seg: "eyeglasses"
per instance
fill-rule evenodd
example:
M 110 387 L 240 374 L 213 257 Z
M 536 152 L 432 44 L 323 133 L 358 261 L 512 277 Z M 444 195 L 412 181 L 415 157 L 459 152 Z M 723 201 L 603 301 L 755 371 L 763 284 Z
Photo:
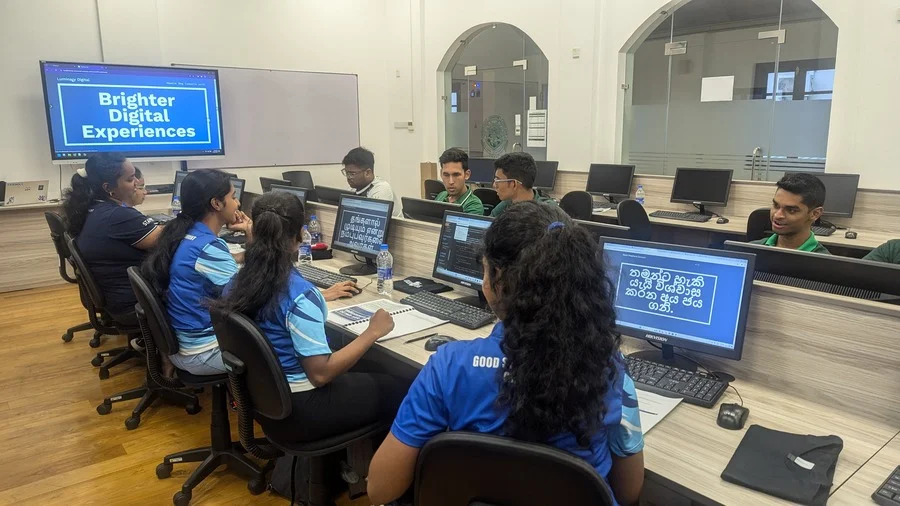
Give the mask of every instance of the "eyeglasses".
M 516 179 L 502 179 L 494 178 L 493 183 L 494 187 L 495 186 L 500 183 L 515 182 L 521 185 L 523 185 L 524 184 L 520 181 Z
M 341 173 L 346 177 L 355 177 L 359 175 L 364 172 L 365 172 L 365 170 L 361 171 L 349 171 L 345 169 L 341 169 Z

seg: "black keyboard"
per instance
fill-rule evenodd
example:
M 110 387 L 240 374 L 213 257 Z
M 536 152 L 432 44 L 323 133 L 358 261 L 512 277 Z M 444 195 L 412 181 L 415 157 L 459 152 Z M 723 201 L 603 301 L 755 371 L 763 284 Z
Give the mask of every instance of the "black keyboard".
M 246 244 L 247 239 L 246 235 L 242 233 L 238 235 L 238 234 L 232 233 L 220 236 L 221 239 L 230 244 L 236 244 L 241 245 Z
M 408 305 L 425 314 L 441 319 L 448 320 L 452 323 L 468 329 L 476 329 L 495 322 L 495 316 L 489 311 L 467 304 L 453 300 L 428 292 L 419 292 L 402 299 L 399 303 Z
M 650 217 L 685 221 L 696 222 L 706 222 L 710 220 L 712 216 L 698 213 L 688 213 L 668 211 L 655 211 L 649 214 Z
M 299 264 L 295 267 L 302 277 L 314 285 L 321 288 L 329 288 L 335 284 L 348 281 L 353 281 L 354 283 L 358 280 L 352 277 L 333 272 L 307 264 Z
M 817 236 L 831 236 L 837 229 L 833 227 L 813 226 L 811 228 L 813 233 Z
M 626 357 L 626 365 L 630 375 L 634 381 L 636 388 L 668 397 L 681 397 L 685 402 L 708 408 L 713 407 L 729 384 L 704 373 L 688 371 L 653 362 L 631 357 Z
M 163 224 L 174 219 L 174 216 L 165 214 L 155 214 L 150 216 L 152 218 L 158 223 Z
M 873 501 L 882 506 L 900 506 L 900 466 L 898 466 L 888 477 L 885 481 L 876 491 L 872 496 Z
M 598 202 L 594 201 L 592 205 L 592 210 L 606 210 L 617 209 L 617 204 L 614 204 L 606 202 Z

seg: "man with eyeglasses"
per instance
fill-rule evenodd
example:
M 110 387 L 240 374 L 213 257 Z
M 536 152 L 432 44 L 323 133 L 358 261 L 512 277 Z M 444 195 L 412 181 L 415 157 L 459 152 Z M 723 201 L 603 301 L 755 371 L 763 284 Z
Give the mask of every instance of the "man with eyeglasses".
M 374 175 L 374 154 L 361 146 L 350 150 L 342 161 L 344 167 L 341 172 L 347 179 L 348 184 L 358 196 L 389 201 L 394 201 L 394 194 L 389 183 Z
M 491 217 L 496 217 L 502 214 L 512 203 L 533 200 L 552 205 L 557 205 L 555 201 L 540 194 L 532 188 L 536 177 L 537 169 L 534 159 L 530 154 L 522 152 L 512 152 L 504 155 L 494 161 L 495 175 L 493 186 L 501 201 L 491 212 Z

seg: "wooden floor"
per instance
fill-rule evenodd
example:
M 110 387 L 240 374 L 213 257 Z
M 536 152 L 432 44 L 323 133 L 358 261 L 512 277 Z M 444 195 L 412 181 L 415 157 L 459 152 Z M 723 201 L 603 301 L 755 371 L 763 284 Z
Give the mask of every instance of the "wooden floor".
M 101 417 L 95 409 L 105 396 L 139 386 L 143 382 L 144 368 L 136 361 L 113 368 L 109 379 L 101 381 L 90 361 L 97 351 L 88 346 L 91 332 L 79 332 L 71 343 L 64 343 L 60 338 L 66 328 L 84 322 L 86 318 L 74 284 L 0 294 L 0 477 L 0 504 L 171 504 L 171 499 L 196 464 L 175 465 L 171 478 L 160 480 L 155 477 L 155 467 L 166 453 L 209 445 L 209 394 L 201 396 L 202 412 L 193 416 L 187 415 L 183 408 L 157 403 L 143 415 L 140 427 L 131 432 L 123 424 L 137 401 L 115 403 L 110 414 Z M 246 481 L 222 468 L 194 490 L 192 504 L 286 504 L 290 502 L 268 492 L 252 497 L 246 489 Z M 338 501 L 338 506 L 359 506 L 370 504 L 365 496 L 352 502 L 345 496 Z M 100 349 L 122 346 L 124 338 L 107 338 Z

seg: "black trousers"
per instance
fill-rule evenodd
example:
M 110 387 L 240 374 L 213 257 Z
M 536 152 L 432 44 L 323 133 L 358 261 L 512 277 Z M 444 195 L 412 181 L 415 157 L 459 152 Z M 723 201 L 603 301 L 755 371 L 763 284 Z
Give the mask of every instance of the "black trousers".
M 383 372 L 377 363 L 361 359 L 350 371 L 341 375 L 325 386 L 308 391 L 292 393 L 292 413 L 286 420 L 273 420 L 259 419 L 260 424 L 267 435 L 278 440 L 298 442 L 314 441 L 347 432 L 376 421 L 392 421 L 410 385 L 407 381 Z

